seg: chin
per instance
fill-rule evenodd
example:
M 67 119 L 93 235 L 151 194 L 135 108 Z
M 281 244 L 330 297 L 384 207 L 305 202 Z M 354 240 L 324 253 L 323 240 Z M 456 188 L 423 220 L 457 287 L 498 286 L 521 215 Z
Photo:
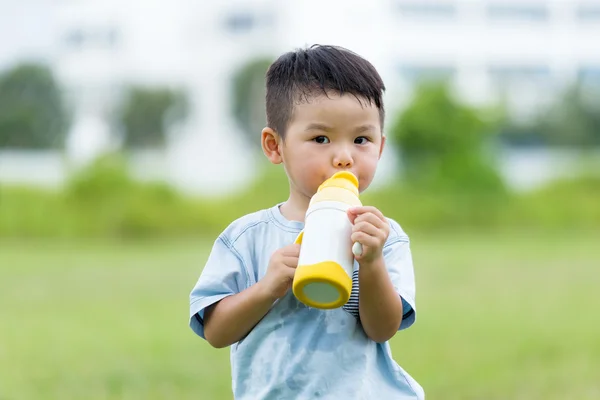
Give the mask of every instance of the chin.
M 311 188 L 312 189 L 303 190 L 302 193 L 306 198 L 311 199 L 317 192 L 318 186 L 313 189 Z
M 367 189 L 369 186 L 372 180 L 371 179 L 367 180 L 366 180 L 363 178 L 359 178 L 359 191 L 361 192 Z

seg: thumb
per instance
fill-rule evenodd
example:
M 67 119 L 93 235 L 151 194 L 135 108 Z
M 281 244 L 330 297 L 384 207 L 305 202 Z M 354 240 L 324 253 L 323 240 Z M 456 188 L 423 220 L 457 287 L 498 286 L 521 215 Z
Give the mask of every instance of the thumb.
M 352 225 L 353 224 L 354 224 L 356 217 L 357 219 L 357 215 L 352 207 L 347 210 L 347 215 Z

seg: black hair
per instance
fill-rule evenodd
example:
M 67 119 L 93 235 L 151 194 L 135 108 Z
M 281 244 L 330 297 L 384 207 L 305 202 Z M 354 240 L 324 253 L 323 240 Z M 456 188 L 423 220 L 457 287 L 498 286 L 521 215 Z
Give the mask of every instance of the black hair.
M 342 47 L 325 45 L 314 45 L 306 49 L 299 49 L 281 55 L 269 68 L 266 75 L 266 113 L 268 126 L 284 138 L 287 127 L 292 117 L 294 105 L 305 101 L 309 101 L 311 97 L 321 94 L 328 95 L 329 92 L 335 92 L 340 95 L 347 94 L 353 95 L 361 102 L 366 101 L 376 106 L 379 110 L 381 127 L 383 129 L 385 111 L 382 97 L 385 90 L 385 86 L 378 72 L 370 62 L 353 52 Z

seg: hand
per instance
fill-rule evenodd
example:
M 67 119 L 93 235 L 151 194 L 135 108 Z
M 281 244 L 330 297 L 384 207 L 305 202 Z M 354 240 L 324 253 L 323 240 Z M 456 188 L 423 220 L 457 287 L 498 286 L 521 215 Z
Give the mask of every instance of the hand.
M 267 271 L 265 275 L 260 282 L 267 291 L 268 295 L 274 300 L 278 299 L 284 296 L 291 287 L 298 262 L 300 250 L 300 244 L 292 244 L 277 250 L 271 256 Z
M 370 206 L 364 206 L 360 207 L 351 207 L 347 212 L 350 221 L 353 225 L 351 239 L 353 243 L 358 242 L 362 245 L 362 254 L 355 257 L 361 265 L 371 263 L 383 256 L 383 247 L 389 235 L 390 228 L 387 220 L 377 208 Z

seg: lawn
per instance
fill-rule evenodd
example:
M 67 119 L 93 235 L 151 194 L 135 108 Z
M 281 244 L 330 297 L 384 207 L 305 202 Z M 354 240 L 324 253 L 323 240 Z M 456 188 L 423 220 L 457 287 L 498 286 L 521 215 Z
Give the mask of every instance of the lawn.
M 207 399 L 231 399 L 228 349 L 216 350 L 192 334 L 187 325 L 188 295 L 206 258 L 210 243 L 196 241 L 139 242 L 135 243 L 83 241 L 68 243 L 12 240 L 0 242 L 0 400 L 59 399 Z M 414 235 L 412 247 L 416 270 L 418 316 L 416 325 L 392 339 L 394 354 L 399 363 L 424 386 L 429 399 L 458 400 L 480 399 L 577 400 L 600 399 L 600 233 L 589 234 L 537 235 L 514 232 L 501 234 Z

